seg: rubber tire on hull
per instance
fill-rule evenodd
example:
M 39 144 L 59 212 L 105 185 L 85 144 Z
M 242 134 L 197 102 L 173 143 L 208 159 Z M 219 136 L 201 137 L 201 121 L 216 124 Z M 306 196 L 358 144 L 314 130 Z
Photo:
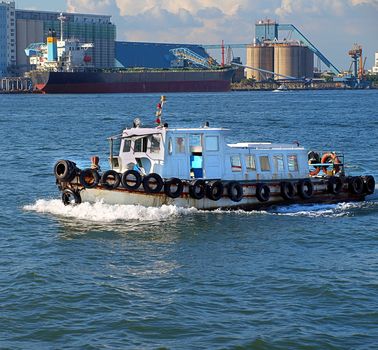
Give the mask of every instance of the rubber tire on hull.
M 281 182 L 280 191 L 281 196 L 286 200 L 291 200 L 294 198 L 295 194 L 295 188 L 292 182 L 283 181 L 285 182 Z
M 243 196 L 243 188 L 241 184 L 235 181 L 231 181 L 227 186 L 227 190 L 229 198 L 233 201 L 235 202 L 239 202 L 242 200 Z
M 88 189 L 93 188 L 94 188 L 98 185 L 100 178 L 99 173 L 94 169 L 89 168 L 82 170 L 80 174 L 79 180 L 82 186 Z M 86 179 L 89 177 L 90 177 L 94 180 L 91 182 L 90 182 Z
M 162 179 L 159 174 L 153 173 L 152 173 L 145 176 L 142 181 L 143 187 L 145 192 L 148 193 L 159 193 L 161 190 L 164 184 Z
M 122 174 L 121 179 L 122 186 L 128 190 L 137 190 L 140 186 L 142 182 L 142 178 L 139 172 L 135 170 L 127 170 Z M 132 180 L 128 180 L 129 175 L 131 175 L 135 177 L 135 184 L 133 185 L 131 185 L 127 182 Z
M 224 186 L 222 182 L 218 180 L 214 180 L 216 181 L 212 181 L 207 184 L 206 193 L 207 191 L 207 197 L 212 200 L 217 201 L 222 197 L 224 189 Z
M 100 181 L 101 185 L 108 189 L 115 189 L 119 186 L 120 182 L 120 177 L 118 173 L 114 170 L 108 170 L 103 173 Z M 114 179 L 113 181 L 115 182 L 111 183 L 109 182 L 109 178 L 113 178 Z
M 266 202 L 269 200 L 270 196 L 270 190 L 269 186 L 263 183 L 259 183 L 256 187 L 256 195 L 257 199 L 261 202 Z
M 333 176 L 331 177 L 330 177 L 327 184 L 327 188 L 328 192 L 335 195 L 340 193 L 343 187 L 343 183 L 341 178 Z
M 375 180 L 373 176 L 369 175 L 368 175 L 364 177 L 364 189 L 367 194 L 373 194 L 375 191 Z
M 312 197 L 314 191 L 314 187 L 312 183 L 309 179 L 305 179 L 300 181 L 299 180 L 297 187 L 299 196 L 303 199 L 308 199 Z
M 68 182 L 72 181 L 74 177 L 75 177 L 77 172 L 77 168 L 75 163 L 68 160 L 58 160 L 54 167 L 54 173 L 57 180 L 61 182 Z
M 65 206 L 72 205 L 80 204 L 81 202 L 81 198 L 80 194 L 70 189 L 64 189 L 62 192 L 62 201 Z
M 201 179 L 196 179 L 198 180 L 194 180 L 189 186 L 189 193 L 192 198 L 199 200 L 204 198 L 206 191 L 206 183 L 205 181 Z
M 180 197 L 183 191 L 183 184 L 181 180 L 177 178 L 171 178 L 165 182 L 164 185 L 164 191 L 166 195 L 172 198 L 176 198 Z M 174 191 L 172 191 L 172 186 L 176 186 L 176 190 Z
M 348 186 L 351 193 L 354 194 L 359 195 L 363 193 L 364 189 L 364 183 L 362 178 L 358 176 L 354 176 L 356 177 L 351 177 L 349 180 L 349 184 Z

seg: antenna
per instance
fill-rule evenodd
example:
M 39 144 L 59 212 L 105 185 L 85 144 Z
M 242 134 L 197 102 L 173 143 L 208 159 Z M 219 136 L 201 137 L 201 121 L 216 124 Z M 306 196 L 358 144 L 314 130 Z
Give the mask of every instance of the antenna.
M 63 24 L 66 19 L 65 15 L 64 17 L 63 14 L 64 13 L 60 13 L 59 17 L 57 18 L 60 22 L 60 41 L 63 41 Z

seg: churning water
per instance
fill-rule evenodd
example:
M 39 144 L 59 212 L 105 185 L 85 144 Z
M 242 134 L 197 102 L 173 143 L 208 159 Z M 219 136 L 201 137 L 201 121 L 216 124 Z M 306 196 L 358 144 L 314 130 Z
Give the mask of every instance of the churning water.
M 1 195 L 0 228 L 0 348 L 9 349 L 121 349 L 372 349 L 376 349 L 378 342 L 378 204 L 376 196 L 365 202 L 328 205 L 298 205 L 272 208 L 266 211 L 222 211 L 206 212 L 169 206 L 159 208 L 85 203 L 74 207 L 65 207 L 60 200 L 53 173 L 53 165 L 57 159 L 71 159 L 81 167 L 89 167 L 91 155 L 99 155 L 102 168 L 107 168 L 108 136 L 117 134 L 137 116 L 146 124 L 153 124 L 155 107 L 160 97 L 156 94 L 136 95 L 115 95 L 0 95 Z M 169 94 L 164 119 L 172 126 L 198 126 L 209 120 L 211 126 L 223 126 L 233 130 L 229 141 L 256 141 L 299 142 L 314 149 L 335 149 L 345 153 L 349 173 L 378 175 L 378 111 L 376 107 L 378 90 L 364 91 L 305 91 L 280 93 L 260 92 L 213 94 Z

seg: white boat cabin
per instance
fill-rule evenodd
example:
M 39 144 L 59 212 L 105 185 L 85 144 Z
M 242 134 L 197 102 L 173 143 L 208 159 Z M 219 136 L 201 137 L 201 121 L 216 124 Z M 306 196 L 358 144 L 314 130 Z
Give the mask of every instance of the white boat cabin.
M 112 169 L 122 173 L 133 168 L 144 174 L 157 173 L 163 178 L 175 177 L 188 180 L 197 178 L 231 180 L 265 180 L 299 178 L 308 177 L 309 170 L 308 165 L 307 150 L 295 144 L 245 143 L 227 144 L 225 137 L 231 132 L 227 129 L 206 127 L 200 128 L 171 128 L 167 127 L 149 128 L 137 128 L 125 129 L 120 137 L 121 141 L 119 155 L 114 155 L 111 149 L 110 162 Z

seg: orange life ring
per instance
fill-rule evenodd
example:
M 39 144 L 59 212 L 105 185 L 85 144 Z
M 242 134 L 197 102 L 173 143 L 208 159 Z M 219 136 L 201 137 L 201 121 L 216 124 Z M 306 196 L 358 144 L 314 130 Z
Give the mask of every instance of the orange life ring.
M 321 159 L 321 163 L 328 163 L 333 164 L 333 173 L 335 174 L 339 172 L 340 170 L 340 166 L 337 164 L 341 164 L 341 163 L 335 152 L 324 153 Z M 322 169 L 325 174 L 327 174 L 327 166 L 324 166 Z

